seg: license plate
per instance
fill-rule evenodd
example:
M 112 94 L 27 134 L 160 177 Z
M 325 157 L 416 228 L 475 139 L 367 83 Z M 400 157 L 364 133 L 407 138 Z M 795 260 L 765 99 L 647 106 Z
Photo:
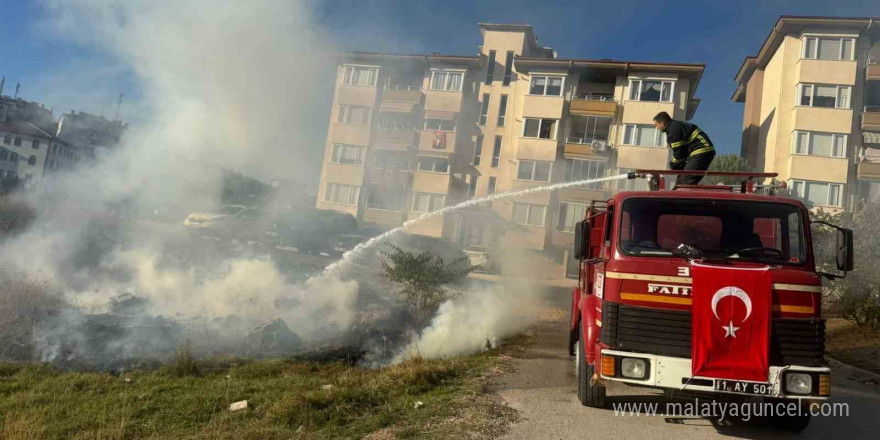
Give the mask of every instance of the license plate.
M 719 391 L 761 395 L 772 395 L 773 391 L 773 386 L 768 383 L 761 383 L 716 379 L 714 382 L 714 390 Z

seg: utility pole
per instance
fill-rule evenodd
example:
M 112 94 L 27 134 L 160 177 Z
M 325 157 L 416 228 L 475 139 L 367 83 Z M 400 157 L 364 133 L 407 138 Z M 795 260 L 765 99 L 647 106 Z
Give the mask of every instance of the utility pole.
M 14 97 L 13 99 L 18 99 L 19 95 L 20 87 L 20 83 L 16 83 L 16 85 Z
M 118 120 L 122 103 L 124 94 L 119 92 L 119 96 L 116 111 L 112 121 L 114 121 Z

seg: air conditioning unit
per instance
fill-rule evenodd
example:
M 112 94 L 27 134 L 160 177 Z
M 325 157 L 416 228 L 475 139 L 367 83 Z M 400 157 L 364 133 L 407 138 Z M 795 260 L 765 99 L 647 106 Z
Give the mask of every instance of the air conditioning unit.
M 608 146 L 607 141 L 603 140 L 595 140 L 591 143 L 591 147 L 594 152 L 605 152 Z

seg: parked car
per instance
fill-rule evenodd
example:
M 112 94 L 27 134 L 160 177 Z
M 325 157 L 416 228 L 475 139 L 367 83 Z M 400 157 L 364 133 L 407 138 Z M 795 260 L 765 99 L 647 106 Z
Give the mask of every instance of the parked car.
M 467 256 L 471 267 L 478 267 L 477 271 L 490 272 L 495 269 L 495 258 L 492 257 L 492 251 L 490 247 L 475 245 L 470 245 L 464 249 L 464 252 Z
M 298 252 L 317 254 L 334 252 L 335 242 L 335 237 L 346 234 L 350 234 L 357 230 L 358 224 L 356 218 L 348 213 L 330 210 L 308 209 L 303 209 L 280 214 L 276 219 L 269 234 L 275 237 L 278 245 L 295 248 Z
M 467 259 L 467 255 L 464 251 L 461 246 L 454 242 L 444 238 L 434 237 L 412 234 L 401 234 L 391 239 L 391 243 L 405 251 L 415 254 L 419 254 L 427 251 L 432 253 L 433 255 L 442 257 L 445 263 L 449 263 L 454 261 Z
M 358 245 L 385 232 L 385 230 L 378 228 L 369 228 L 362 228 L 350 233 L 336 234 L 332 240 L 334 253 L 341 255 L 353 249 Z
M 184 226 L 192 230 L 228 238 L 251 239 L 259 238 L 265 228 L 265 212 L 260 209 L 239 205 L 224 205 L 214 212 L 189 214 L 184 221 Z

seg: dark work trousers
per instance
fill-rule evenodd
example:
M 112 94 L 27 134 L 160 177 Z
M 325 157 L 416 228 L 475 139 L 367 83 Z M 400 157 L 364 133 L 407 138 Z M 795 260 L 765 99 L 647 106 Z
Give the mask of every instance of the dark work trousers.
M 706 171 L 709 167 L 716 154 L 715 151 L 709 151 L 704 153 L 689 157 L 686 162 L 683 170 L 690 171 Z M 697 184 L 705 177 L 701 175 L 679 175 L 676 180 L 676 185 L 684 184 L 687 185 L 693 185 Z

